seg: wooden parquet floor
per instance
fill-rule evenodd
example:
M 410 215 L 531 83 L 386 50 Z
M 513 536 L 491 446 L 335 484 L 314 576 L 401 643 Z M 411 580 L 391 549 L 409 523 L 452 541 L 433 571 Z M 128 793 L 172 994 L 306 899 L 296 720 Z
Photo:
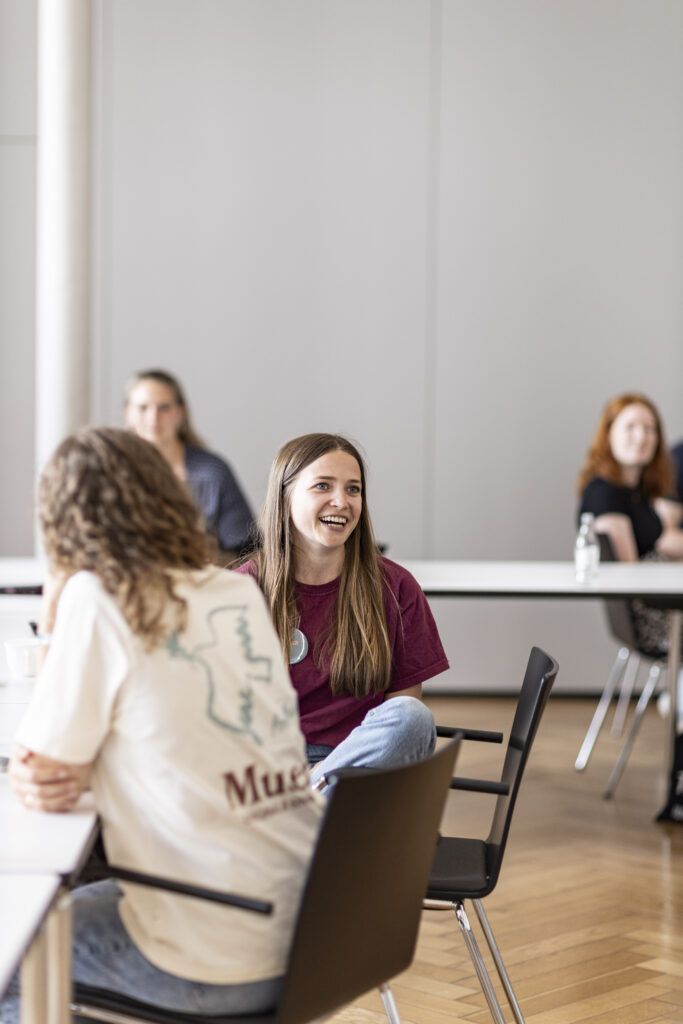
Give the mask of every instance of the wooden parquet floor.
M 551 697 L 523 782 L 498 887 L 484 903 L 527 1024 L 683 1024 L 683 826 L 653 822 L 665 799 L 661 771 L 665 747 L 665 723 L 650 709 L 613 801 L 602 800 L 602 792 L 622 741 L 609 736 L 609 718 L 586 770 L 578 774 L 572 766 L 595 706 L 594 700 Z M 391 983 L 403 1024 L 489 1024 L 491 1019 L 454 916 L 447 912 L 424 912 L 415 959 L 410 969 Z M 438 723 L 504 730 L 506 740 L 515 705 L 514 698 L 429 698 Z M 485 836 L 492 811 L 493 797 L 452 792 L 441 829 L 444 834 Z M 498 778 L 503 750 L 491 744 L 464 744 L 456 769 L 461 775 Z M 387 1024 L 378 993 L 370 993 L 331 1018 L 332 1024 Z M 467 909 L 481 950 L 486 949 L 473 910 Z M 502 992 L 498 993 L 507 1022 L 513 1019 Z M 492 964 L 489 971 L 499 987 Z

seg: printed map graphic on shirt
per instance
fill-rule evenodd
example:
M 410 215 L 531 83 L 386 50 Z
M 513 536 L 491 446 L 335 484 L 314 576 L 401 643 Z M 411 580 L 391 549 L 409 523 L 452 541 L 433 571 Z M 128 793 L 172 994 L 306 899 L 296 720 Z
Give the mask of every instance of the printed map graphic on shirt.
M 189 649 L 183 647 L 180 636 L 175 630 L 170 634 L 166 643 L 166 649 L 171 657 L 181 658 L 198 667 L 204 672 L 207 684 L 207 716 L 217 725 L 234 733 L 249 736 L 256 745 L 263 745 L 263 739 L 254 729 L 254 684 L 269 684 L 272 680 L 272 658 L 255 653 L 247 616 L 248 606 L 243 604 L 218 606 L 208 613 L 205 621 L 212 640 L 200 643 Z M 225 612 L 232 618 L 234 634 L 237 638 L 244 658 L 249 666 L 246 675 L 247 684 L 239 692 L 240 702 L 236 712 L 236 720 L 228 720 L 219 713 L 216 707 L 216 687 L 213 667 L 203 654 L 218 648 L 220 643 L 214 619 Z M 271 724 L 272 732 L 285 727 L 288 721 L 298 715 L 296 699 L 283 704 L 280 715 L 274 715 Z

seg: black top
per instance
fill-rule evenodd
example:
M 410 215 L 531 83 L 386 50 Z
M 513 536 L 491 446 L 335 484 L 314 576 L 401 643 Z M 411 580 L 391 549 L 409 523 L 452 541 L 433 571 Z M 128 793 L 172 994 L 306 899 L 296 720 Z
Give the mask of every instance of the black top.
M 683 440 L 672 448 L 671 453 L 674 462 L 675 478 L 675 499 L 683 504 Z
M 639 558 L 643 556 L 654 549 L 655 544 L 662 532 L 662 525 L 659 515 L 648 501 L 639 487 L 632 488 L 616 484 L 603 478 L 597 477 L 590 480 L 583 492 L 578 515 L 579 520 L 582 513 L 591 511 L 596 517 L 607 514 L 624 514 L 631 520 Z

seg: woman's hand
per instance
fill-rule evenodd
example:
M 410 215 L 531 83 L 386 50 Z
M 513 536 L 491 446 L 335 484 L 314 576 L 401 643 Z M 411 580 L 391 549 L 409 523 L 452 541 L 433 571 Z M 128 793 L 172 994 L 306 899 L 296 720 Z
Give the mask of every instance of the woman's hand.
M 599 516 L 595 519 L 594 526 L 597 533 L 603 533 L 609 536 L 616 560 L 622 562 L 634 562 L 638 560 L 638 552 L 633 528 L 629 517 L 620 513 L 607 513 Z
M 683 531 L 681 527 L 683 519 L 683 505 L 677 502 L 665 498 L 655 499 L 654 507 L 662 523 L 663 531 L 656 543 L 656 550 L 661 554 L 673 560 L 683 560 Z
M 91 765 L 73 765 L 58 761 L 33 752 L 22 746 L 15 746 L 10 758 L 9 769 L 10 783 L 16 795 L 26 807 L 32 810 L 59 812 L 71 810 L 89 784 Z
M 673 560 L 683 560 L 683 531 L 679 528 L 665 528 L 655 544 L 657 552 Z

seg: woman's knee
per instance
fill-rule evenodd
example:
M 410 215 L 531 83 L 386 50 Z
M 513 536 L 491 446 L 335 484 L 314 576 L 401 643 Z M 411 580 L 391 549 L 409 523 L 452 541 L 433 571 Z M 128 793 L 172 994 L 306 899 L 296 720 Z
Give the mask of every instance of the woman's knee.
M 423 751 L 425 756 L 434 750 L 436 739 L 436 730 L 433 714 L 420 699 L 410 696 L 398 696 L 391 698 L 384 702 L 385 711 L 390 711 L 396 719 L 395 725 L 405 737 L 413 741 L 418 748 Z

